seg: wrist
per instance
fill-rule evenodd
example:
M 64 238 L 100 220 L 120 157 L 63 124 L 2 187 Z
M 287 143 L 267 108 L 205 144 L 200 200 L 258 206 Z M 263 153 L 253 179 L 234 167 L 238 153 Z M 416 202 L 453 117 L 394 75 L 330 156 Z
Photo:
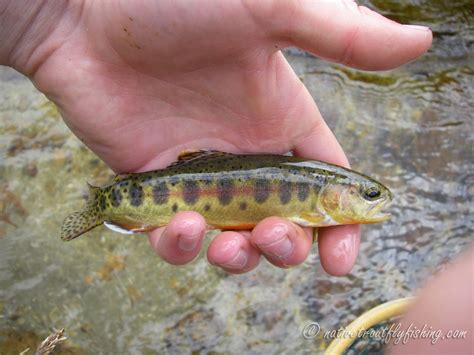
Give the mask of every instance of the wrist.
M 61 40 L 69 33 L 68 28 L 76 24 L 80 14 L 81 1 L 55 0 L 34 1 L 26 0 L 0 0 L 0 65 L 10 66 L 24 74 L 31 76 L 55 49 L 61 44 Z M 76 21 L 72 21 L 70 9 L 76 9 L 72 14 L 76 13 Z M 69 22 L 69 26 L 64 26 L 65 22 Z

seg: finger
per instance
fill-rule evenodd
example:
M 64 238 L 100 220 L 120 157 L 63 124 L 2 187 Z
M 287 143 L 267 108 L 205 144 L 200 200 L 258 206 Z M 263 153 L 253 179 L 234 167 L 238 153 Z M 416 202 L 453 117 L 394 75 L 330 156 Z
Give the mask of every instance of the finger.
M 253 229 L 251 239 L 252 244 L 261 251 L 264 256 L 273 264 L 280 267 L 291 267 L 302 263 L 308 257 L 312 243 L 311 229 L 304 230 L 299 226 L 285 219 L 276 217 L 270 217 L 263 220 Z
M 158 255 L 171 264 L 178 265 L 186 264 L 195 258 L 198 254 L 201 248 L 203 239 L 206 229 L 206 223 L 203 217 L 199 214 L 195 212 L 179 212 L 174 216 L 166 227 L 156 229 L 149 233 L 149 240 L 152 247 Z
M 347 274 L 352 268 L 355 262 L 359 248 L 360 238 L 360 226 L 356 225 L 346 225 L 344 226 L 327 227 L 318 229 L 318 237 L 319 253 L 322 266 L 328 273 L 337 276 Z M 329 162 L 350 168 L 348 160 L 337 140 L 318 112 L 319 116 L 315 116 L 318 123 L 314 125 L 313 129 L 308 136 L 297 143 L 294 149 L 296 155 L 320 160 Z
M 316 159 L 327 162 L 343 166 L 349 168 L 349 162 L 342 148 L 334 135 L 322 117 L 318 109 L 316 107 L 313 111 L 313 115 L 308 119 L 312 121 L 312 126 L 307 135 L 294 144 L 294 153 L 298 156 Z
M 355 262 L 359 248 L 360 238 L 360 226 L 356 225 L 345 225 L 340 226 L 320 228 L 318 231 L 318 237 L 319 253 L 322 266 L 328 273 L 337 276 L 347 274 L 352 268 Z M 294 151 L 297 155 L 329 162 L 350 168 L 349 163 L 341 147 L 332 133 L 323 120 L 321 119 L 320 123 L 314 132 L 297 144 Z
M 340 226 L 320 228 L 318 232 L 318 236 L 319 254 L 323 268 L 330 274 L 337 276 L 346 274 L 353 268 L 359 248 L 360 236 L 360 226 L 356 225 L 348 225 L 346 226 Z M 308 136 L 297 143 L 294 150 L 296 155 L 325 161 L 350 168 L 349 163 L 344 152 L 331 131 L 322 118 L 320 116 L 312 132 Z
M 432 38 L 432 33 L 427 27 L 415 26 L 405 26 L 390 20 L 363 6 L 359 6 L 353 1 L 348 0 L 334 1 L 319 1 L 309 0 L 295 1 L 277 0 L 272 2 L 266 1 L 252 2 L 251 9 L 254 16 L 264 29 L 270 32 L 271 41 L 277 41 L 282 46 L 296 46 L 313 53 L 322 58 L 342 63 L 355 68 L 370 70 L 380 70 L 391 69 L 416 58 L 425 52 L 431 44 Z
M 208 261 L 214 265 L 219 266 L 228 272 L 237 274 L 247 272 L 253 269 L 258 265 L 260 257 L 260 253 L 251 245 L 248 239 L 243 235 L 246 233 L 241 233 L 229 231 L 218 234 L 210 244 L 207 253 Z
M 321 263 L 326 272 L 335 276 L 341 276 L 350 272 L 354 265 L 358 253 L 360 240 L 360 226 L 356 225 L 342 225 L 344 226 L 339 226 L 323 228 L 319 228 L 318 233 L 318 246 Z

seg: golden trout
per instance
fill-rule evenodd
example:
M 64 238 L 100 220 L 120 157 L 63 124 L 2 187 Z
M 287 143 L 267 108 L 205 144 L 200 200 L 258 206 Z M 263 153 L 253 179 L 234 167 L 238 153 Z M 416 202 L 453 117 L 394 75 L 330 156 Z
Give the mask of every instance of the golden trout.
M 182 211 L 195 211 L 203 215 L 209 225 L 219 229 L 250 229 L 263 219 L 270 216 L 284 217 L 302 226 L 316 227 L 345 224 L 373 223 L 387 220 L 391 216 L 381 211 L 392 201 L 392 194 L 384 185 L 360 173 L 332 164 L 292 156 L 270 155 L 241 155 L 205 150 L 181 153 L 177 162 L 164 169 L 140 173 L 119 175 L 110 183 L 102 187 L 90 186 L 90 198 L 85 208 L 67 217 L 62 226 L 61 239 L 70 240 L 103 223 L 112 229 L 130 233 L 147 231 L 167 224 L 175 213 Z

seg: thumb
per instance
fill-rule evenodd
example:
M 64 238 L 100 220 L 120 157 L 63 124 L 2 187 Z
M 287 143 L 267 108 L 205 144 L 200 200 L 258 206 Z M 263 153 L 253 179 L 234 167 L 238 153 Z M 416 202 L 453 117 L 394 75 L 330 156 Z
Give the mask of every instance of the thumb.
M 275 0 L 252 2 L 252 12 L 257 21 L 263 26 L 273 44 L 278 44 L 282 46 L 295 46 L 310 52 L 319 57 L 344 64 L 355 68 L 369 70 L 384 70 L 393 68 L 410 61 L 422 55 L 431 45 L 432 33 L 428 27 L 404 25 L 398 24 L 363 6 L 358 6 L 354 1 L 348 0 L 317 1 L 311 0 L 291 1 Z

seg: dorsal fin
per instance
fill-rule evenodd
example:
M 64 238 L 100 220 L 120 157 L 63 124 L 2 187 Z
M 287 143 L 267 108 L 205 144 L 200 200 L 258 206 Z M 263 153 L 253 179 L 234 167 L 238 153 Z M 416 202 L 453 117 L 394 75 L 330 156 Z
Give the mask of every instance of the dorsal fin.
M 211 150 L 203 149 L 201 150 L 187 150 L 181 151 L 179 155 L 178 156 L 178 160 L 170 165 L 169 166 L 169 167 L 173 167 L 188 163 L 189 162 L 199 158 L 216 154 L 223 155 L 227 154 L 231 154 L 232 153 L 227 153 L 214 150 Z
M 182 161 L 182 162 L 194 159 L 201 157 L 210 155 L 218 153 L 223 154 L 227 154 L 229 153 L 225 153 L 214 150 L 200 149 L 202 150 L 184 150 L 179 153 L 178 157 L 178 161 Z
M 89 188 L 104 188 L 117 183 L 125 179 L 126 179 L 132 175 L 132 173 L 125 173 L 123 174 L 118 174 L 111 177 L 105 182 L 97 186 L 88 182 Z
M 101 188 L 109 186 L 125 179 L 126 179 L 132 175 L 134 174 L 132 173 L 125 173 L 121 174 L 118 174 L 111 176 L 110 175 L 106 181 L 95 182 L 91 183 L 92 182 L 86 182 L 90 189 L 91 188 Z
M 127 178 L 132 174 L 129 173 L 126 173 L 122 174 L 118 174 L 113 177 L 113 181 L 112 181 L 113 183 L 121 181 Z

